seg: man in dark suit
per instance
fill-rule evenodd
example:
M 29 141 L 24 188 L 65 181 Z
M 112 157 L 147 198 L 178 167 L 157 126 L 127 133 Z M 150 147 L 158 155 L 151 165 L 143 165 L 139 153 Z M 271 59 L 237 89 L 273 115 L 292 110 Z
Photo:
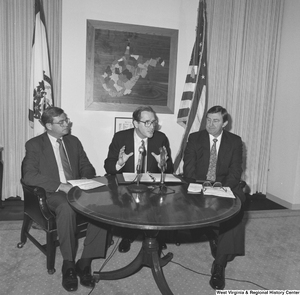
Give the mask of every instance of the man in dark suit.
M 25 184 L 35 186 L 43 187 L 46 191 L 48 207 L 55 213 L 56 219 L 58 236 L 60 244 L 60 249 L 63 257 L 62 274 L 62 285 L 68 291 L 76 291 L 78 287 L 77 275 L 79 276 L 81 285 L 91 288 L 95 287 L 95 282 L 91 273 L 91 263 L 94 258 L 105 257 L 106 245 L 106 230 L 93 224 L 89 223 L 86 237 L 84 243 L 84 247 L 81 258 L 75 263 L 77 245 L 77 241 L 75 237 L 76 229 L 76 214 L 67 201 L 66 195 L 72 186 L 66 182 L 70 179 L 91 178 L 95 176 L 95 171 L 86 154 L 81 143 L 78 138 L 70 134 L 70 121 L 62 109 L 55 107 L 49 107 L 42 114 L 41 121 L 46 129 L 46 132 L 27 141 L 26 146 L 26 154 L 23 160 L 22 167 L 23 180 Z M 60 153 L 60 144 L 62 144 L 65 150 L 64 157 Z M 64 159 L 66 159 L 70 175 L 69 175 L 64 166 Z M 61 139 L 61 143 L 57 142 Z
M 183 169 L 185 177 L 196 180 L 208 180 L 212 182 L 221 182 L 224 187 L 230 187 L 237 198 L 240 198 L 242 205 L 246 199 L 240 184 L 242 169 L 242 159 L 243 147 L 241 138 L 238 136 L 223 129 L 228 125 L 228 113 L 222 106 L 214 106 L 207 111 L 206 118 L 206 130 L 204 130 L 190 134 L 184 154 L 184 165 Z M 244 227 L 242 223 L 243 213 L 242 209 L 239 214 L 227 221 L 220 223 L 217 236 L 210 241 L 211 250 L 215 259 L 212 266 L 212 273 L 210 281 L 211 287 L 215 289 L 223 289 L 225 286 L 225 269 L 227 262 L 233 260 L 236 255 L 244 255 L 245 248 L 244 245 Z M 211 151 L 216 140 L 216 165 L 213 169 Z
M 139 158 L 141 145 L 143 145 L 142 150 L 145 150 L 145 154 L 143 158 L 144 167 L 142 172 L 160 173 L 160 148 L 164 149 L 167 158 L 165 172 L 168 173 L 173 173 L 173 164 L 169 145 L 169 141 L 165 134 L 157 130 L 158 124 L 158 119 L 154 110 L 149 106 L 141 106 L 134 111 L 132 116 L 134 128 L 117 132 L 114 136 L 109 147 L 108 155 L 105 161 L 104 167 L 107 173 L 112 175 L 125 172 L 136 172 L 136 168 Z M 136 235 L 133 230 L 123 230 L 125 236 L 119 245 L 119 252 L 128 252 L 130 249 L 130 244 Z M 144 143 L 141 143 L 142 139 Z

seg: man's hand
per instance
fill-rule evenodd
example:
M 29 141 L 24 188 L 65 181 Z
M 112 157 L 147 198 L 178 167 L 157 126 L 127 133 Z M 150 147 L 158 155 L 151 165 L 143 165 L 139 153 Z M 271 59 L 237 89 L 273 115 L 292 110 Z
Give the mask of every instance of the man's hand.
M 123 166 L 126 162 L 128 159 L 129 158 L 133 155 L 133 152 L 132 152 L 128 154 L 125 153 L 125 146 L 123 146 L 120 150 L 118 160 L 118 165 Z
M 158 154 L 158 155 L 153 152 L 151 153 L 153 157 L 154 157 L 158 164 L 158 166 L 161 170 L 160 159 L 161 161 L 160 157 L 160 154 Z M 166 165 L 167 165 L 167 161 L 168 157 L 167 151 L 165 146 L 163 146 L 163 147 L 165 154 Z
M 72 185 L 70 184 L 65 183 L 61 183 L 58 189 L 60 191 L 64 191 L 62 192 L 68 193 L 68 192 L 72 187 Z

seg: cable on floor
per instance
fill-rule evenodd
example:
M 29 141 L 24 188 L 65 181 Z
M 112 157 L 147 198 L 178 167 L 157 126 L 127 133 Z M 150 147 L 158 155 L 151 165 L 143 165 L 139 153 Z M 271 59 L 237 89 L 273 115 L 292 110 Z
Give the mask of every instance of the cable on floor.
M 108 256 L 104 261 L 99 270 L 100 273 L 101 271 L 105 266 L 111 259 L 114 255 L 116 252 L 118 248 L 120 238 L 118 238 L 116 243 L 114 243 L 114 246 L 112 250 Z M 93 287 L 91 291 L 87 294 L 89 295 L 94 291 L 95 287 Z
M 99 270 L 100 273 L 103 268 L 109 262 L 116 252 L 118 248 L 120 238 L 118 238 L 111 252 L 105 260 Z M 173 260 L 170 261 L 170 262 L 179 266 L 183 268 L 196 274 L 198 274 L 204 276 L 211 277 L 211 275 L 206 273 L 202 273 L 194 270 L 190 268 L 185 266 L 180 263 Z M 258 284 L 251 281 L 238 279 L 230 278 L 226 277 L 226 280 L 229 280 L 239 282 L 248 283 L 256 286 L 265 290 L 269 290 L 268 289 Z M 87 294 L 89 295 L 93 292 L 95 287 Z M 162 257 L 166 256 L 163 252 L 162 250 L 161 253 L 164 256 Z
M 211 275 L 206 273 L 202 273 L 194 270 L 179 263 L 172 260 L 170 262 L 178 265 L 185 269 L 194 273 L 199 274 L 203 276 L 211 277 Z M 269 290 L 268 289 L 258 284 L 251 281 L 245 280 L 243 280 L 231 278 L 226 277 L 226 280 L 229 280 L 239 282 L 249 283 L 254 285 L 265 290 Z M 162 251 L 163 256 L 165 256 L 165 255 Z

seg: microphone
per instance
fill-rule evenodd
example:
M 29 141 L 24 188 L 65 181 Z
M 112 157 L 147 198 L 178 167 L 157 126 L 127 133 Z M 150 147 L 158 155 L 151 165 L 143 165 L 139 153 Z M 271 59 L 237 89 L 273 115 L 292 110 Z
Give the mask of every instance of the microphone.
M 142 140 L 141 145 L 138 149 L 138 154 L 139 152 L 138 159 L 136 168 L 137 170 L 137 175 L 136 177 L 137 181 L 136 185 L 135 183 L 128 186 L 129 191 L 132 193 L 143 193 L 147 191 L 148 189 L 148 187 L 146 185 L 142 184 L 139 183 L 142 175 L 141 172 L 142 169 L 143 155 L 145 152 L 145 144 L 144 140 Z M 136 200 L 136 203 L 140 202 L 139 201 L 138 197 Z
M 166 167 L 166 153 L 164 148 L 162 147 L 159 148 L 160 154 L 160 162 L 161 170 L 164 171 Z
M 142 143 L 138 150 L 139 154 L 138 159 L 137 166 L 136 170 L 137 168 L 137 171 L 138 175 L 141 171 L 142 157 L 142 156 L 145 150 L 144 141 L 142 141 Z

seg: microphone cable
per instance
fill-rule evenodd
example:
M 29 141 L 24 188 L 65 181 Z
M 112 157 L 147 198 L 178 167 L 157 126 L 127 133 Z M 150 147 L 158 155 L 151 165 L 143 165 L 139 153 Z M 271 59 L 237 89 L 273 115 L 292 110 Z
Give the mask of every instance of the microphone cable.
M 108 256 L 103 263 L 99 270 L 100 273 L 101 271 L 105 266 L 112 258 L 115 254 L 119 245 L 120 237 L 118 237 L 117 241 L 114 246 L 112 250 Z M 169 262 L 179 266 L 187 270 L 196 274 L 208 277 L 211 277 L 211 275 L 206 273 L 201 273 L 203 272 L 196 271 L 188 267 L 187 267 L 180 263 L 173 260 L 173 259 L 169 261 Z M 270 290 L 254 282 L 247 280 L 246 280 L 231 278 L 226 277 L 226 280 L 229 280 L 244 283 L 248 283 L 256 286 L 264 290 Z M 94 291 L 95 287 L 87 294 L 89 295 Z M 164 257 L 166 256 L 162 250 L 161 253 L 163 256 Z
M 120 239 L 120 238 L 119 236 L 117 240 L 115 244 L 114 242 L 114 246 L 112 250 L 106 259 L 105 259 L 98 272 L 100 273 L 101 271 L 105 266 L 112 258 L 115 254 L 118 248 L 119 243 Z M 95 285 L 88 294 L 89 295 L 94 291 L 96 285 Z M 96 283 L 100 282 L 96 280 Z
M 264 290 L 270 290 L 254 282 L 248 280 L 244 280 L 240 279 L 230 278 L 226 277 L 226 280 L 237 281 L 235 282 L 249 283 L 258 287 Z M 204 276 L 211 277 L 211 275 L 206 273 L 202 273 L 194 270 L 190 268 L 183 265 L 182 264 L 172 260 L 170 262 L 174 264 L 178 265 L 183 268 L 196 274 L 198 274 Z M 167 256 L 163 253 L 162 251 L 162 255 L 165 256 Z

